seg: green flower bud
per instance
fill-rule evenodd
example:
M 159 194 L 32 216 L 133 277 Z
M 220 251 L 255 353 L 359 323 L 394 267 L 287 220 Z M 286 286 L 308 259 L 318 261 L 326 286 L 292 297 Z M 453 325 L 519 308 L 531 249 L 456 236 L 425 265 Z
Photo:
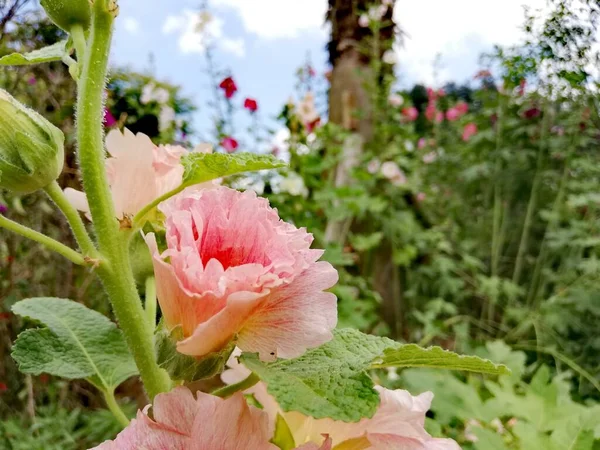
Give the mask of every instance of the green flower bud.
M 0 88 L 0 187 L 19 193 L 30 193 L 45 187 L 58 178 L 62 170 L 64 162 L 64 136 L 61 131 L 38 113 L 26 107 L 5 91 Z
M 80 25 L 85 31 L 89 28 L 91 20 L 91 9 L 90 0 L 41 0 L 41 4 L 49 17 L 56 25 L 64 30 L 69 32 L 74 25 Z

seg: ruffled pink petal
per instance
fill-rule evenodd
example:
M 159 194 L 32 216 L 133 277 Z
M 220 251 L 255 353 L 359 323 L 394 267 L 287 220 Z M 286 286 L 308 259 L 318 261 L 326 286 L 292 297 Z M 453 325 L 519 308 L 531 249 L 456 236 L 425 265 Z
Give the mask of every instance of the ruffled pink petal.
M 331 450 L 332 448 L 332 440 L 326 435 L 325 434 L 323 443 L 320 447 L 318 444 L 310 442 L 300 446 L 295 449 L 296 450 Z
M 335 295 L 322 291 L 332 287 L 338 280 L 338 273 L 329 262 L 322 261 L 314 264 L 295 278 L 293 282 L 273 290 L 247 320 L 238 336 L 238 345 L 243 351 L 258 352 L 261 360 L 272 360 L 277 357 L 292 358 L 302 355 L 307 349 L 316 347 L 332 339 L 331 331 L 337 324 L 337 300 Z

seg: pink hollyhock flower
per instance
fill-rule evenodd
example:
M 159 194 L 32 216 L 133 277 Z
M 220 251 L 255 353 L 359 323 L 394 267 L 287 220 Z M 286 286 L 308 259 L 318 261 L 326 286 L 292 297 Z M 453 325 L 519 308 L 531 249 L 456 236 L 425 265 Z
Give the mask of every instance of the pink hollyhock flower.
M 162 195 L 181 185 L 184 169 L 180 162 L 181 157 L 188 151 L 182 147 L 176 146 L 157 146 L 145 135 L 141 133 L 135 135 L 126 128 L 123 133 L 116 129 L 109 132 L 105 140 L 105 145 L 110 156 L 106 161 L 106 171 L 118 219 L 129 216 L 133 216 L 145 206 Z M 67 187 L 65 194 L 74 206 L 79 210 L 89 214 L 89 207 L 85 193 Z M 207 145 L 200 145 L 193 151 L 210 152 L 211 148 Z
M 232 77 L 227 77 L 221 81 L 219 85 L 219 89 L 220 87 L 224 92 L 226 98 L 228 99 L 232 98 L 235 93 L 236 93 L 238 89 L 236 84 Z
M 463 101 L 459 102 L 455 105 L 455 108 L 460 115 L 463 115 L 468 113 L 469 109 L 469 107 L 467 103 Z
M 104 115 L 104 125 L 108 128 L 115 127 L 113 126 L 117 125 L 117 121 L 111 112 L 108 108 L 105 108 Z
M 426 108 L 425 112 L 425 116 L 429 121 L 433 121 L 436 117 L 438 111 L 437 110 L 435 102 L 430 102 Z
M 411 122 L 415 121 L 418 118 L 419 114 L 417 108 L 413 107 L 409 107 L 407 108 L 403 108 L 402 111 L 402 115 L 407 121 Z
M 426 147 L 427 145 L 427 140 L 424 138 L 420 138 L 418 141 L 417 145 L 418 149 L 422 149 Z
M 417 202 L 421 203 L 422 202 L 426 199 L 426 194 L 422 192 L 419 192 L 416 197 Z
M 437 153 L 433 151 L 431 151 L 423 156 L 422 161 L 426 164 L 430 164 L 436 161 L 437 157 Z
M 313 93 L 309 91 L 305 95 L 305 96 L 300 102 L 298 106 L 297 116 L 307 129 L 307 133 L 311 133 L 314 129 L 320 122 L 320 116 L 316 108 L 315 103 L 315 98 Z
M 246 98 L 244 102 L 244 108 L 248 110 L 253 113 L 257 111 L 258 107 L 257 101 L 254 99 L 250 98 Z
M 28 80 L 27 82 L 29 85 L 33 85 L 37 84 L 37 80 L 35 76 L 31 76 Z
M 236 139 L 233 138 L 229 136 L 225 136 L 221 141 L 221 146 L 229 153 L 233 153 L 238 149 L 239 145 Z
M 163 203 L 160 209 L 166 216 L 166 236 L 167 250 L 161 255 L 153 232 L 145 238 L 153 255 L 158 298 L 167 328 L 181 327 L 184 339 L 177 343 L 177 351 L 197 358 L 222 349 L 234 339 L 243 351 L 259 352 L 261 360 L 302 356 L 306 349 L 316 347 L 330 340 L 337 320 L 337 302 L 334 294 L 322 292 L 332 287 L 338 280 L 337 271 L 326 261 L 317 262 L 325 251 L 309 249 L 314 237 L 305 231 L 281 220 L 265 199 L 257 197 L 253 191 L 241 192 L 224 187 L 214 189 L 185 192 Z
M 391 106 L 395 107 L 399 107 L 403 104 L 404 100 L 402 96 L 397 94 L 391 94 L 388 98 L 388 102 Z
M 466 142 L 470 140 L 477 132 L 478 131 L 477 127 L 475 123 L 469 123 L 463 128 L 462 140 Z
M 206 450 L 210 449 L 245 450 L 249 449 L 264 450 L 278 450 L 277 446 L 269 442 L 268 415 L 260 410 L 247 404 L 242 394 L 238 392 L 228 399 L 224 399 L 197 391 L 197 400 L 186 387 L 178 387 L 168 393 L 157 395 L 152 406 L 152 420 L 148 415 L 149 405 L 143 411 L 138 411 L 137 417 L 120 433 L 114 441 L 107 441 L 91 450 Z
M 446 112 L 446 119 L 451 122 L 458 120 L 460 118 L 461 114 L 456 107 L 455 107 L 448 109 Z
M 425 415 L 431 404 L 433 393 L 427 392 L 415 397 L 405 390 L 389 390 L 376 385 L 381 401 L 377 411 L 371 419 L 365 418 L 353 424 L 329 419 L 315 419 L 298 412 L 283 412 L 274 399 L 267 391 L 265 383 L 260 382 L 245 392 L 253 395 L 263 407 L 263 411 L 268 414 L 273 424 L 278 413 L 284 417 L 296 442 L 313 443 L 308 449 L 317 449 L 317 444 L 330 445 L 337 449 L 365 450 L 370 449 L 437 450 L 461 450 L 456 442 L 450 439 L 433 438 L 424 429 Z M 251 371 L 237 361 L 237 357 L 232 355 L 228 363 L 230 369 L 222 373 L 222 380 L 229 385 L 247 378 Z
M 404 173 L 396 163 L 392 161 L 385 161 L 381 166 L 381 174 L 386 178 L 393 184 L 397 186 L 404 185 L 407 181 L 406 177 Z
M 442 123 L 444 119 L 444 113 L 441 111 L 437 111 L 435 117 L 435 122 L 438 123 Z

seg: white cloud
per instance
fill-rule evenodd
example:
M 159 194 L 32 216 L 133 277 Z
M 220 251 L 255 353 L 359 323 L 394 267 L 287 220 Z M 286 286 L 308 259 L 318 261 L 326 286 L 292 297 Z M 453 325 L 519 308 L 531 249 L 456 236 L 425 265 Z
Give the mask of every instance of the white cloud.
M 319 32 L 323 27 L 327 5 L 326 0 L 232 0 L 215 0 L 211 3 L 218 7 L 227 7 L 235 9 L 242 21 L 247 32 L 255 34 L 261 37 L 271 39 L 296 37 L 305 32 Z
M 186 54 L 191 53 L 203 53 L 209 45 L 214 44 L 219 48 L 236 56 L 243 57 L 245 53 L 245 45 L 243 39 L 239 38 L 234 39 L 223 36 L 223 22 L 220 18 L 211 16 L 203 16 L 199 12 L 187 9 L 176 15 L 171 15 L 167 17 L 163 25 L 162 32 L 165 34 L 175 34 L 179 35 L 178 44 L 180 51 Z
M 476 69 L 479 55 L 482 51 L 489 51 L 493 44 L 509 45 L 517 43 L 523 35 L 520 29 L 524 18 L 522 5 L 525 4 L 533 8 L 543 8 L 546 0 L 505 0 L 501 2 L 495 2 L 476 0 L 457 0 L 450 2 L 442 0 L 423 0 L 419 2 L 400 0 L 395 5 L 395 18 L 406 35 L 403 48 L 399 50 L 399 66 L 402 73 L 411 82 L 420 82 L 439 85 L 452 79 L 459 80 L 471 76 Z M 437 54 L 441 54 L 441 63 L 434 71 L 434 61 Z
M 140 26 L 139 22 L 135 19 L 130 17 L 127 17 L 123 19 L 123 26 L 125 30 L 128 33 L 132 35 L 136 35 L 138 34 L 140 30 Z

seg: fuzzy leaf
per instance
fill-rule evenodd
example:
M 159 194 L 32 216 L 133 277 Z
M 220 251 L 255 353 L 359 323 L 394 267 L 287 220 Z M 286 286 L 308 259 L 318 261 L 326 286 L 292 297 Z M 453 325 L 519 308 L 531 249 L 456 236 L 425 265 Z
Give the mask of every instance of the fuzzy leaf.
M 383 367 L 429 367 L 497 374 L 507 373 L 508 369 L 477 357 L 461 356 L 437 347 L 423 349 L 415 345 L 404 345 L 383 337 L 367 335 L 353 329 L 334 330 L 334 339 L 318 348 L 310 350 L 301 357 L 293 360 L 278 360 L 272 363 L 261 362 L 256 354 L 244 353 L 241 357 L 241 362 L 254 372 L 266 383 L 269 393 L 274 396 L 284 411 L 297 411 L 316 418 L 327 417 L 348 422 L 355 422 L 364 417 L 372 417 L 379 403 L 379 397 L 366 370 Z
M 137 368 L 129 352 L 122 333 L 113 322 L 101 314 L 73 301 L 56 298 L 31 298 L 16 303 L 12 309 L 14 313 L 41 323 L 48 328 L 30 329 L 20 334 L 13 347 L 12 355 L 22 372 L 35 375 L 47 373 L 69 379 L 85 378 L 102 390 L 112 390 L 128 378 L 137 374 Z
M 189 382 L 212 377 L 219 374 L 223 371 L 228 360 L 235 347 L 235 343 L 231 342 L 228 346 L 219 352 L 213 352 L 199 359 L 178 352 L 176 346 L 177 341 L 183 339 L 180 328 L 176 328 L 169 333 L 161 322 L 156 331 L 155 336 L 155 345 L 158 365 L 167 371 L 172 379 L 181 381 L 182 380 Z
M 183 185 L 188 186 L 205 182 L 222 177 L 246 172 L 285 167 L 287 164 L 271 155 L 262 155 L 251 153 L 238 153 L 234 154 L 212 153 L 189 153 L 182 157 L 181 161 L 185 169 L 183 177 Z
M 15 66 L 37 64 L 55 61 L 60 61 L 67 52 L 66 49 L 67 40 L 64 40 L 43 48 L 26 53 L 14 53 L 0 57 L 0 65 L 10 65 Z
M 355 422 L 364 417 L 372 417 L 379 403 L 379 396 L 373 388 L 373 382 L 365 371 L 374 359 L 380 356 L 386 348 L 396 343 L 388 339 L 364 334 L 352 329 L 343 329 L 334 331 L 334 339 L 318 348 L 310 350 L 299 358 L 291 360 L 281 360 L 271 363 L 262 363 L 255 354 L 243 354 L 240 361 L 267 383 L 268 392 L 274 396 L 284 411 L 297 411 L 316 418 L 323 418 L 327 417 L 348 422 Z
M 385 350 L 381 360 L 374 362 L 373 368 L 390 367 L 402 368 L 415 367 L 422 367 L 465 371 L 498 375 L 509 374 L 510 370 L 505 365 L 495 364 L 491 361 L 474 356 L 461 355 L 445 350 L 440 347 L 436 347 L 422 348 L 415 344 L 396 344 L 395 347 L 389 348 Z

